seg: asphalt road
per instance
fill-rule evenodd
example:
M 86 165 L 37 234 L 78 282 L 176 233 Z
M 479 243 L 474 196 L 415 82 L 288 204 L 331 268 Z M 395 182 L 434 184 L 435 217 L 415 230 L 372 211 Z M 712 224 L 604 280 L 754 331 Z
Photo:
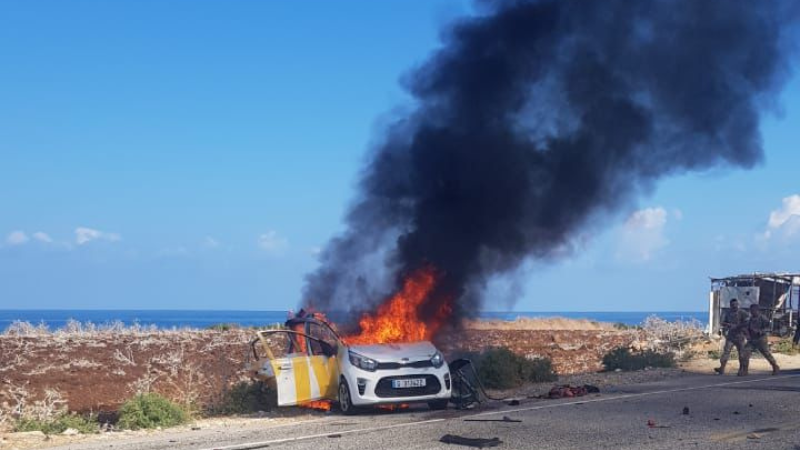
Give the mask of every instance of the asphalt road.
M 514 407 L 497 402 L 477 410 L 432 412 L 423 407 L 395 413 L 365 414 L 349 417 L 332 414 L 317 419 L 289 424 L 234 431 L 212 429 L 178 433 L 163 433 L 144 438 L 75 444 L 58 448 L 89 450 L 149 450 L 172 449 L 188 450 L 301 449 L 449 449 L 470 448 L 438 442 L 443 435 L 450 434 L 474 438 L 498 438 L 504 442 L 497 448 L 514 449 L 768 449 L 800 450 L 800 370 L 773 377 L 764 373 L 742 378 L 731 376 L 692 375 L 574 399 L 550 400 L 531 400 Z M 503 422 L 503 416 L 522 422 Z M 684 406 L 689 408 L 689 415 L 683 415 Z M 653 420 L 654 426 L 648 426 L 648 420 Z

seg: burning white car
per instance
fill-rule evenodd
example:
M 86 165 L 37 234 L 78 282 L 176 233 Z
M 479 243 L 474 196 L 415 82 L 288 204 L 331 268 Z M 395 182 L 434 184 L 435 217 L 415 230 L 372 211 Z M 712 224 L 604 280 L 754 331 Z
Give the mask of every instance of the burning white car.
M 401 404 L 425 402 L 433 409 L 445 409 L 451 396 L 451 380 L 448 366 L 442 354 L 429 342 L 348 346 L 328 324 L 312 317 L 290 319 L 285 330 L 260 331 L 257 339 L 251 343 L 256 362 L 252 368 L 256 378 L 263 380 L 276 390 L 278 405 L 301 405 L 322 400 L 336 401 L 343 413 L 352 414 L 359 406 Z

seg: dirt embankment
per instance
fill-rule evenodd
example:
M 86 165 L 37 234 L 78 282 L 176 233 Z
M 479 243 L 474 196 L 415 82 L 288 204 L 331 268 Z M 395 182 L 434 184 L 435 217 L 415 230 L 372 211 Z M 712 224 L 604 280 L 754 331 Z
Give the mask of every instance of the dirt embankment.
M 546 357 L 551 359 L 558 374 L 570 374 L 602 370 L 602 356 L 618 346 L 627 346 L 636 338 L 631 332 L 613 331 L 565 330 L 466 330 L 457 343 L 442 345 L 445 353 L 452 354 L 462 351 L 479 351 L 488 347 L 506 347 L 518 354 L 532 359 Z
M 0 408 L 43 399 L 47 390 L 58 391 L 72 411 L 93 412 L 116 410 L 123 401 L 138 392 L 153 391 L 162 393 L 184 405 L 208 405 L 216 401 L 227 386 L 245 377 L 244 367 L 247 357 L 248 342 L 252 337 L 252 333 L 240 330 L 224 331 L 175 331 L 136 333 L 59 333 L 36 336 L 0 336 Z
M 44 399 L 48 390 L 57 391 L 72 411 L 97 412 L 116 410 L 124 400 L 138 392 L 149 391 L 159 392 L 182 404 L 208 407 L 220 401 L 228 386 L 249 378 L 245 367 L 250 361 L 249 341 L 255 336 L 248 330 L 208 331 L 164 331 L 128 332 L 124 330 L 113 332 L 44 333 L 32 336 L 0 335 L 0 410 Z M 602 355 L 618 345 L 627 345 L 636 337 L 632 332 L 615 330 L 594 325 L 561 323 L 558 329 L 539 329 L 540 325 L 521 323 L 515 326 L 499 322 L 497 326 L 485 323 L 460 331 L 457 342 L 441 345 L 447 354 L 503 346 L 528 357 L 550 357 L 559 373 L 565 374 L 600 370 Z

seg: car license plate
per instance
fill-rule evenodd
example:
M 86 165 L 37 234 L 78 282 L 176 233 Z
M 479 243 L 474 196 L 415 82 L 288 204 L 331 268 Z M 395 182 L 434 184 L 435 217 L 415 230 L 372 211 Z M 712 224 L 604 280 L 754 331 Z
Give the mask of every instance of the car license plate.
M 418 378 L 416 379 L 400 379 L 392 380 L 392 387 L 396 389 L 426 387 L 426 379 L 422 378 Z

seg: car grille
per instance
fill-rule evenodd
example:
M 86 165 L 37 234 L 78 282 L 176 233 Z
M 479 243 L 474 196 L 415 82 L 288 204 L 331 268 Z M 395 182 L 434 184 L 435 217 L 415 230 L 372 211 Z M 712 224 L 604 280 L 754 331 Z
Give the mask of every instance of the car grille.
M 402 368 L 422 368 L 433 367 L 433 363 L 429 360 L 424 360 L 411 362 L 403 364 L 404 363 L 390 362 L 379 362 L 377 366 L 377 370 L 394 370 Z
M 391 397 L 408 397 L 430 395 L 438 393 L 441 389 L 441 385 L 437 377 L 432 375 L 406 375 L 402 376 L 385 377 L 380 379 L 375 389 L 376 396 L 384 398 Z M 417 379 L 423 377 L 426 381 L 426 387 L 410 388 L 400 388 L 396 389 L 392 387 L 392 380 L 403 379 Z

